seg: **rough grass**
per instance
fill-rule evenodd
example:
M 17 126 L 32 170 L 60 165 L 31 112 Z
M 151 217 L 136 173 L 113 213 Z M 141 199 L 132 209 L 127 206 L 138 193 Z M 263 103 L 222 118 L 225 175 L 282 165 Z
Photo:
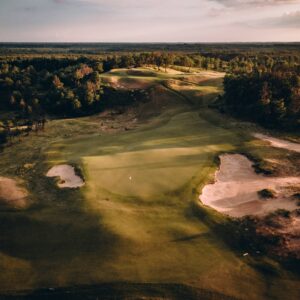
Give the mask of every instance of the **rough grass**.
M 31 136 L 1 153 L 1 175 L 17 175 L 24 178 L 35 202 L 29 210 L 12 214 L 0 212 L 0 250 L 0 291 L 12 291 L 45 287 L 57 287 L 108 282 L 149 283 L 178 283 L 245 299 L 245 291 L 251 290 L 246 299 L 268 299 L 297 298 L 297 282 L 279 267 L 276 276 L 266 274 L 255 267 L 242 254 L 247 245 L 233 250 L 224 241 L 224 237 L 212 227 L 227 222 L 226 218 L 208 208 L 200 207 L 197 199 L 201 189 L 214 173 L 216 166 L 216 158 L 220 153 L 238 151 L 249 137 L 230 127 L 223 126 L 219 117 L 205 108 L 206 103 L 220 90 L 219 83 L 215 86 L 196 86 L 185 90 L 184 85 L 173 93 L 164 88 L 160 88 L 161 93 L 152 95 L 158 103 L 164 97 L 168 97 L 171 104 L 167 105 L 163 113 L 157 115 L 136 130 L 108 135 L 99 135 L 99 125 L 95 117 L 51 121 L 46 132 Z M 80 166 L 87 185 L 80 190 L 61 190 L 55 186 L 55 181 L 43 176 L 51 166 L 60 163 L 71 163 Z M 190 107 L 178 93 L 190 98 L 197 105 Z M 153 75 L 152 80 L 158 84 L 165 79 L 160 73 L 157 80 Z M 24 165 L 34 163 L 34 168 L 27 170 Z M 128 76 L 127 72 L 119 71 L 118 76 Z M 174 298 L 170 293 L 165 295 Z
M 236 298 L 208 290 L 196 288 L 188 285 L 180 284 L 155 284 L 151 283 L 147 284 L 141 283 L 132 283 L 124 282 L 122 283 L 118 283 L 102 284 L 89 286 L 73 287 L 53 289 L 42 289 L 29 294 L 25 294 L 22 299 L 39 299 L 43 298 L 50 299 L 103 299 L 101 300 L 112 299 L 175 299 L 204 300 L 235 300 Z

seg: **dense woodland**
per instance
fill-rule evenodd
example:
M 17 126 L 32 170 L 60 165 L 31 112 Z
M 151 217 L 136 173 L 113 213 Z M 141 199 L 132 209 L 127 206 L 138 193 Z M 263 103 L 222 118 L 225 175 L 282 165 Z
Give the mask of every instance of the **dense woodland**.
M 247 47 L 240 49 L 229 49 L 225 47 L 223 51 L 217 48 L 208 48 L 202 53 L 193 53 L 181 51 L 130 52 L 124 53 L 106 53 L 82 55 L 78 54 L 54 54 L 46 48 L 45 53 L 37 54 L 34 47 L 24 54 L 12 54 L 2 44 L 0 48 L 2 53 L 0 57 L 0 112 L 13 112 L 14 117 L 2 118 L 0 122 L 0 142 L 6 140 L 8 136 L 18 134 L 18 127 L 27 126 L 28 130 L 44 128 L 47 116 L 57 116 L 61 117 L 78 116 L 96 113 L 108 107 L 127 105 L 142 98 L 138 91 L 132 92 L 115 90 L 101 81 L 101 74 L 115 68 L 131 68 L 149 65 L 153 66 L 162 71 L 171 66 L 175 68 L 184 67 L 186 72 L 190 72 L 194 68 L 227 72 L 224 82 L 225 94 L 219 101 L 222 110 L 244 118 L 260 122 L 264 125 L 291 128 L 299 128 L 300 89 L 299 85 L 300 53 L 296 49 L 298 45 L 293 45 L 290 50 L 275 49 L 260 51 Z
M 272 70 L 264 72 L 256 72 L 237 74 L 230 74 L 225 77 L 224 82 L 224 95 L 219 100 L 219 106 L 221 110 L 229 113 L 241 118 L 252 121 L 256 121 L 266 127 L 275 127 L 281 129 L 296 130 L 300 130 L 300 66 L 292 68 L 284 67 L 273 68 Z
M 298 42 L 284 43 L 266 43 L 260 42 L 262 43 L 0 43 L 0 54 L 44 54 L 65 54 L 70 55 L 74 54 L 81 55 L 105 53 L 112 53 L 116 54 L 150 52 L 202 53 L 200 55 L 216 57 L 219 54 L 223 55 L 226 54 L 232 55 L 249 54 L 267 54 L 290 53 L 299 51 L 300 43 Z

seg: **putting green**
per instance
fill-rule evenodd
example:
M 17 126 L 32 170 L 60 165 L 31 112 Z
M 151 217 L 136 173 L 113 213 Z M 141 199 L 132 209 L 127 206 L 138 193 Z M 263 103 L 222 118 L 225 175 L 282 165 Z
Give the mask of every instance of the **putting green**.
M 236 138 L 232 133 L 219 129 L 200 119 L 197 112 L 183 112 L 171 118 L 167 123 L 150 130 L 142 130 L 135 132 L 107 138 L 95 137 L 73 142 L 69 140 L 62 151 L 62 145 L 59 145 L 61 151 L 68 154 L 62 158 L 66 160 L 71 156 L 74 161 L 82 160 L 89 179 L 87 184 L 94 194 L 104 189 L 123 196 L 133 196 L 147 199 L 177 190 L 189 182 L 192 178 L 198 174 L 209 161 L 208 157 L 219 151 L 232 150 Z M 216 132 L 212 135 L 208 135 L 212 130 Z M 198 132 L 203 127 L 206 131 Z M 89 145 L 88 149 L 83 145 Z M 97 148 L 99 153 L 97 156 Z

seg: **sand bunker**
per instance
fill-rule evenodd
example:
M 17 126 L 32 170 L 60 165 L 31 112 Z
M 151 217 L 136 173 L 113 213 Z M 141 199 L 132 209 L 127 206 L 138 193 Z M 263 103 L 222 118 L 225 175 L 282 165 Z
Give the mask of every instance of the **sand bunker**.
M 0 177 L 0 206 L 9 207 L 20 208 L 24 208 L 28 205 L 28 201 L 27 197 L 28 195 L 27 191 L 23 188 L 20 187 L 14 179 L 12 179 L 4 177 Z
M 300 144 L 291 142 L 281 139 L 276 138 L 262 134 L 258 133 L 256 133 L 252 135 L 257 138 L 268 142 L 274 147 L 287 149 L 291 151 L 300 152 Z
M 293 193 L 291 187 L 300 186 L 300 177 L 267 177 L 262 175 L 256 174 L 249 159 L 242 155 L 238 154 L 226 154 L 219 157 L 221 161 L 220 169 L 216 172 L 214 184 L 209 184 L 204 187 L 200 196 L 202 203 L 215 209 L 218 211 L 233 217 L 241 217 L 247 215 L 263 215 L 279 209 L 293 210 L 297 208 L 297 202 L 291 197 Z M 258 192 L 264 189 L 273 189 L 276 193 L 276 198 L 271 198 L 265 199 L 258 196 Z
M 76 175 L 74 167 L 73 167 L 69 165 L 58 165 L 53 167 L 47 172 L 46 176 L 49 177 L 60 177 L 61 181 L 57 185 L 61 188 L 76 188 L 81 187 L 84 185 L 84 181 L 80 177 Z

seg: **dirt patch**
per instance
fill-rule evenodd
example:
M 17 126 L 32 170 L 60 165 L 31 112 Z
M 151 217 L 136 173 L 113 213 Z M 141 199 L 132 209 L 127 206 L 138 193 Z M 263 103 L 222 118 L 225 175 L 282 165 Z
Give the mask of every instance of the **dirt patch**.
M 29 205 L 28 196 L 28 192 L 18 184 L 16 180 L 4 177 L 0 177 L 0 209 L 2 206 L 7 207 L 20 208 L 24 208 L 28 206 Z
M 177 70 L 171 67 L 170 68 L 166 68 L 162 67 L 158 70 L 156 66 L 151 66 L 153 67 L 146 67 L 147 69 L 152 70 L 154 74 L 158 74 L 156 73 L 158 72 L 171 75 L 179 75 L 187 73 L 179 70 Z
M 112 87 L 116 89 L 121 88 L 119 84 L 119 77 L 115 76 L 108 76 L 110 77 L 106 76 L 108 77 L 103 77 L 102 80 L 103 82 L 108 84 Z
M 133 89 L 133 90 L 137 89 L 141 90 L 149 88 L 152 84 L 152 83 L 146 80 L 131 78 L 120 78 L 118 82 L 120 88 L 126 89 L 129 90 Z
M 281 139 L 258 133 L 254 133 L 253 136 L 257 138 L 265 141 L 270 143 L 273 147 L 281 148 L 300 153 L 300 144 Z
M 291 211 L 297 209 L 297 202 L 293 197 L 293 187 L 300 186 L 300 177 L 269 177 L 255 173 L 252 162 L 244 156 L 239 154 L 226 154 L 220 156 L 220 169 L 216 172 L 215 179 L 215 183 L 207 185 L 204 187 L 200 196 L 202 203 L 215 209 L 220 212 L 233 217 L 241 217 L 247 215 L 255 215 L 262 216 L 279 209 L 285 209 Z M 268 189 L 276 191 L 276 197 L 265 199 L 261 197 L 258 192 L 264 189 Z
M 124 109 L 113 109 L 107 110 L 98 115 L 96 118 L 100 125 L 100 131 L 104 133 L 116 133 L 136 129 L 139 123 L 138 115 L 137 117 L 138 106 L 134 106 Z
M 273 241 L 273 244 L 270 250 L 273 255 L 283 257 L 300 259 L 300 212 L 298 209 L 296 212 L 290 213 L 284 211 L 269 215 L 265 218 L 257 220 L 256 227 L 256 233 L 268 240 Z
M 157 77 L 157 73 L 152 71 L 144 70 L 134 69 L 130 69 L 132 70 L 128 70 L 127 73 L 130 76 L 134 76 L 151 77 Z
M 61 188 L 76 188 L 81 187 L 85 184 L 84 183 L 83 179 L 78 176 L 75 172 L 75 168 L 69 165 L 58 165 L 53 167 L 47 172 L 46 176 L 49 177 L 60 177 L 60 181 L 61 180 L 57 185 Z
M 147 89 L 153 85 L 151 81 L 143 79 L 135 78 L 126 78 L 115 76 L 111 76 L 103 79 L 103 81 L 107 83 L 112 87 L 116 89 L 125 90 L 143 90 Z

